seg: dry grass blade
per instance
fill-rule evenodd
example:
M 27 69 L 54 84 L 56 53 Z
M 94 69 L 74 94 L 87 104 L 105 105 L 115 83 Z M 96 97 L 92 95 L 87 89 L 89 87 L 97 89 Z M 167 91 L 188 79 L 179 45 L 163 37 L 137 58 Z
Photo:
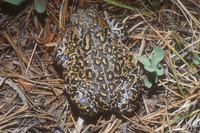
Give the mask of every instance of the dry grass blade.
M 177 1 L 181 8 L 179 9 L 182 9 L 186 12 L 189 17 L 187 20 L 191 27 L 192 27 L 192 23 L 190 23 L 189 18 L 193 20 L 198 28 L 200 29 L 200 22 L 190 13 L 180 0 L 177 0 Z M 187 18 L 186 15 L 185 17 Z M 184 12 L 183 14 L 185 14 Z
M 23 61 L 24 63 L 28 64 L 28 60 L 23 54 L 23 53 L 17 46 L 14 42 L 10 35 L 9 36 L 9 32 L 4 32 L 3 35 L 8 41 L 12 46 L 16 53 L 18 57 L 21 62 Z M 26 70 L 25 69 L 25 66 L 23 65 L 21 65 L 22 69 L 21 67 L 22 71 Z M 34 68 L 30 67 L 31 69 L 32 70 L 37 73 L 39 74 L 38 71 L 34 70 Z M 24 72 L 22 72 L 24 73 L 26 72 Z
M 168 109 L 173 109 L 171 108 L 177 107 L 177 106 L 182 104 L 189 100 L 196 98 L 200 95 L 200 91 L 197 92 L 199 93 L 191 95 L 187 97 L 186 98 L 179 101 L 175 103 L 172 104 L 174 105 L 170 105 L 169 104 Z M 163 110 L 160 110 L 156 112 L 149 114 L 143 117 L 142 119 L 148 119 L 146 120 L 151 119 L 152 119 L 152 118 L 160 115 L 165 112 L 165 109 L 161 109 Z
M 128 120 L 134 125 L 131 126 L 135 129 L 139 129 L 144 132 L 154 132 L 152 131 L 154 130 L 149 127 L 145 125 L 138 124 L 127 117 L 125 116 L 123 116 L 124 118 Z
M 28 108 L 27 106 L 23 106 L 17 110 L 13 113 L 9 112 L 12 114 L 8 114 L 4 117 L 5 116 L 0 117 L 0 125 L 7 123 L 12 120 L 17 118 L 21 117 L 20 114 L 26 111 Z

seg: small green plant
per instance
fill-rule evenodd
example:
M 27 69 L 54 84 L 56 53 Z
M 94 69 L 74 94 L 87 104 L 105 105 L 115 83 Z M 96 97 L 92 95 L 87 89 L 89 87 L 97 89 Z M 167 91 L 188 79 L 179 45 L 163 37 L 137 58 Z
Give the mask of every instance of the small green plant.
M 35 6 L 35 10 L 39 13 L 43 13 L 46 9 L 46 0 L 34 0 Z M 17 6 L 21 4 L 23 2 L 27 0 L 3 0 L 6 2 L 13 4 Z
M 164 51 L 158 47 L 154 47 L 153 50 L 154 48 L 154 57 L 153 55 L 151 61 L 147 58 L 145 56 L 141 56 L 137 59 L 144 65 L 144 69 L 149 72 L 146 76 L 144 80 L 144 83 L 147 88 L 151 88 L 153 84 L 153 83 L 157 83 L 158 81 L 158 76 L 159 76 L 163 75 L 164 71 L 162 64 L 161 67 L 158 67 L 159 62 L 164 59 Z

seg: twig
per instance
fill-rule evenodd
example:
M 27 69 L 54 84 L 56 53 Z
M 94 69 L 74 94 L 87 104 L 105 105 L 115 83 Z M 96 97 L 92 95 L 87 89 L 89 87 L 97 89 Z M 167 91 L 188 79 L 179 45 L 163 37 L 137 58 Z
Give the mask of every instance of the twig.
M 7 76 L 3 77 L 5 78 L 1 77 L 0 78 L 0 86 L 4 83 L 10 87 L 18 93 L 20 98 L 21 98 L 24 105 L 28 105 L 27 100 L 26 102 L 26 98 L 20 88 L 13 83 L 7 79 L 6 80 Z

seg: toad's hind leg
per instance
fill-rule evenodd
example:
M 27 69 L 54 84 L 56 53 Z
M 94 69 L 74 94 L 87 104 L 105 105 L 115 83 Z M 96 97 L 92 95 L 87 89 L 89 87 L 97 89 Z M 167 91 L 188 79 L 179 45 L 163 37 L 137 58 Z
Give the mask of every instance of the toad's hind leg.
M 97 104 L 96 103 L 94 99 L 94 96 L 88 91 L 89 89 L 85 87 L 85 89 L 83 86 L 77 85 L 75 87 L 71 86 L 66 85 L 68 86 L 64 88 L 68 89 L 67 90 L 67 92 L 70 96 L 70 99 L 73 104 L 76 107 L 80 110 L 81 110 L 81 113 L 85 115 L 93 116 L 97 114 L 98 110 Z
M 135 112 L 136 108 L 137 109 L 139 101 L 138 99 L 139 95 L 139 84 L 136 76 L 135 75 L 131 75 L 133 76 L 130 76 L 129 80 L 124 82 L 120 87 L 121 88 L 120 90 L 118 99 L 116 103 L 116 111 L 122 114 L 125 114 Z

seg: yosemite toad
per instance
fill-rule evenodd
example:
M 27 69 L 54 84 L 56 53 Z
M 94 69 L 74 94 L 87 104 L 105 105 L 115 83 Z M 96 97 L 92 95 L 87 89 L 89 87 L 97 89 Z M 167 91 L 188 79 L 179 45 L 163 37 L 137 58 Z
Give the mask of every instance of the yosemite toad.
M 80 109 L 82 113 L 92 116 L 100 111 L 111 110 L 118 112 L 122 114 L 134 112 L 137 106 L 138 100 L 139 86 L 138 77 L 131 71 L 134 69 L 133 54 L 127 49 L 125 45 L 121 44 L 124 40 L 118 41 L 119 37 L 118 34 L 121 33 L 123 34 L 123 28 L 117 28 L 112 20 L 109 27 L 106 21 L 97 12 L 94 8 L 89 8 L 85 9 L 78 9 L 78 12 L 73 13 L 70 19 L 71 22 L 66 26 L 67 31 L 66 32 L 67 37 L 63 38 L 62 43 L 56 47 L 55 52 L 55 57 L 56 63 L 62 67 L 65 80 L 65 86 L 67 93 L 70 97 L 70 99 L 74 105 Z

